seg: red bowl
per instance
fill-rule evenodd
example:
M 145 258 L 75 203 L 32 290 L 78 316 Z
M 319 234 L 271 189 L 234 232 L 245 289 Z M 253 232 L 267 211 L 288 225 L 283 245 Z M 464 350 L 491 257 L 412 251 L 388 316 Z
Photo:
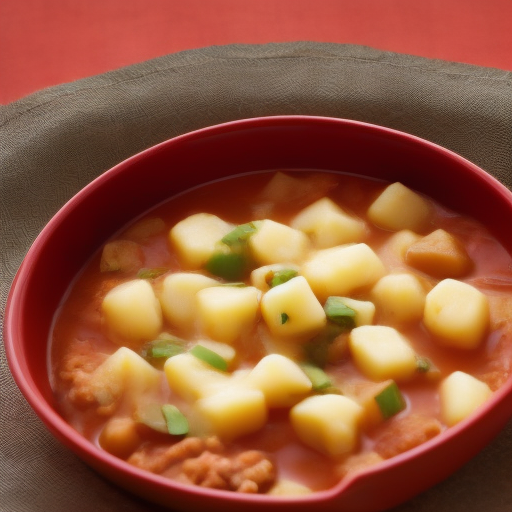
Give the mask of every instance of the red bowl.
M 260 510 L 263 505 L 270 511 L 316 511 L 373 512 L 382 511 L 405 501 L 450 475 L 478 452 L 501 430 L 512 415 L 512 380 L 508 381 L 475 415 L 420 446 L 364 471 L 346 478 L 333 488 L 300 498 L 282 498 L 217 491 L 182 485 L 132 466 L 99 449 L 75 431 L 58 413 L 50 385 L 46 365 L 49 334 L 55 312 L 72 279 L 107 238 L 132 219 L 173 195 L 202 183 L 232 175 L 254 171 L 281 169 L 318 169 L 352 173 L 401 183 L 428 195 L 454 210 L 472 216 L 486 225 L 511 254 L 512 193 L 483 170 L 456 154 L 427 141 L 391 129 L 349 120 L 301 116 L 278 116 L 237 121 L 203 129 L 171 139 L 130 158 L 101 175 L 70 200 L 52 219 L 34 242 L 17 274 L 8 299 L 5 322 L 5 345 L 9 365 L 17 384 L 31 406 L 52 433 L 65 445 L 101 474 L 131 492 L 157 503 L 188 511 L 200 509 L 227 512 Z

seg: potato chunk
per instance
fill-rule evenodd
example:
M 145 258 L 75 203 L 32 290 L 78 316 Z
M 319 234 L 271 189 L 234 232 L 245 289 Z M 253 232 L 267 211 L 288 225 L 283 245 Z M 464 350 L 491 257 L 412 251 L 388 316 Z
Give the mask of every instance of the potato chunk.
M 242 387 L 229 387 L 222 391 L 203 398 L 197 401 L 195 406 L 200 415 L 206 422 L 211 432 L 224 440 L 231 440 L 255 432 L 263 427 L 267 421 L 268 413 L 264 395 L 261 391 Z
M 109 329 L 119 336 L 132 341 L 148 340 L 157 336 L 162 328 L 162 314 L 160 304 L 151 286 L 146 280 L 136 279 L 121 284 L 110 290 L 103 299 L 101 307 L 105 321 Z
M 366 226 L 364 221 L 352 215 L 348 214 L 329 198 L 323 198 L 303 209 L 291 222 L 291 227 L 302 231 L 310 236 L 315 247 L 320 248 L 327 248 L 351 242 L 360 242 L 366 235 Z
M 262 220 L 256 233 L 251 236 L 249 240 L 249 246 L 254 258 L 259 264 L 264 265 L 286 262 L 299 263 L 306 257 L 310 247 L 310 243 L 308 237 L 301 231 L 292 228 L 286 225 L 268 219 Z
M 246 385 L 263 391 L 268 407 L 288 407 L 294 405 L 305 397 L 312 390 L 312 385 L 311 381 L 297 364 L 287 357 L 277 354 L 271 354 L 261 359 L 258 363 L 251 371 L 246 380 Z
M 372 289 L 371 294 L 374 301 L 379 310 L 387 317 L 398 322 L 408 322 L 420 320 L 423 315 L 426 293 L 421 283 L 414 275 L 406 273 L 390 274 L 383 277 L 376 283 Z
M 142 441 L 137 430 L 137 423 L 129 417 L 116 417 L 108 421 L 102 430 L 99 437 L 99 444 L 104 450 L 116 456 L 124 459 L 131 455 Z
M 421 232 L 427 227 L 431 212 L 431 208 L 429 202 L 421 196 L 402 184 L 398 182 L 388 186 L 384 190 L 371 205 L 367 213 L 369 219 L 380 228 L 396 231 L 407 229 L 414 231 Z
M 349 348 L 356 364 L 367 377 L 377 381 L 389 379 L 400 380 L 407 379 L 413 375 L 417 367 L 416 356 L 415 352 L 404 337 L 394 328 L 380 325 L 376 326 L 367 325 L 354 328 L 349 335 Z
M 190 216 L 177 223 L 169 232 L 169 238 L 171 245 L 175 247 L 181 262 L 188 268 L 193 269 L 200 269 L 214 253 L 218 244 L 222 238 L 234 228 L 234 225 L 226 222 L 215 215 L 204 213 L 199 213 Z
M 144 263 L 144 254 L 141 247 L 138 243 L 128 240 L 116 240 L 106 244 L 103 248 L 100 264 L 100 272 L 107 272 L 117 271 L 125 273 L 133 272 L 141 268 Z
M 191 401 L 207 396 L 224 388 L 229 382 L 229 374 L 216 369 L 212 366 L 189 353 L 183 353 L 172 357 L 167 360 L 164 366 L 164 371 L 170 388 L 180 396 L 185 399 Z
M 407 264 L 419 270 L 437 278 L 458 277 L 464 276 L 471 271 L 474 264 L 463 246 L 454 236 L 442 229 L 438 229 L 412 244 L 408 249 L 405 256 L 405 260 Z
M 489 322 L 489 307 L 487 297 L 474 287 L 466 283 L 451 279 L 445 279 L 437 284 L 426 296 L 424 315 L 424 322 L 428 330 L 437 337 L 438 341 L 444 345 L 464 349 L 473 349 L 479 346 L 488 328 Z
M 232 343 L 255 324 L 259 310 L 259 303 L 262 294 L 256 287 L 243 287 L 217 286 L 202 289 L 197 294 L 197 316 L 202 330 L 206 335 L 215 340 L 227 343 Z
M 456 371 L 443 380 L 440 387 L 440 395 L 442 414 L 443 419 L 448 426 L 452 426 L 466 418 L 476 410 L 481 405 L 490 398 L 492 392 L 488 385 L 472 376 L 466 373 L 460 371 Z
M 272 334 L 279 337 L 297 337 L 301 338 L 313 335 L 322 329 L 326 323 L 326 316 L 322 306 L 314 294 L 305 278 L 300 275 L 290 280 L 273 288 L 264 294 L 261 303 L 261 313 Z
M 196 296 L 197 292 L 205 288 L 219 285 L 218 281 L 209 277 L 200 274 L 192 273 L 175 273 L 168 276 L 163 280 L 160 301 L 165 318 L 172 324 L 183 329 L 192 329 L 196 315 Z
M 318 251 L 307 261 L 301 266 L 301 274 L 306 278 L 317 297 L 322 301 L 326 300 L 328 296 L 335 295 L 339 296 L 348 295 L 359 288 L 372 285 L 385 274 L 385 267 L 373 250 L 365 243 L 351 245 L 339 246 Z
M 308 397 L 293 407 L 290 412 L 291 423 L 296 433 L 303 443 L 322 453 L 332 457 L 348 454 L 356 448 L 359 436 L 359 423 L 363 410 L 361 406 L 351 399 L 341 395 L 328 394 Z
M 121 347 L 109 357 L 91 374 L 91 383 L 94 397 L 101 406 L 109 406 L 124 396 L 129 401 L 135 403 L 140 395 L 159 386 L 161 373 L 135 352 L 126 347 Z

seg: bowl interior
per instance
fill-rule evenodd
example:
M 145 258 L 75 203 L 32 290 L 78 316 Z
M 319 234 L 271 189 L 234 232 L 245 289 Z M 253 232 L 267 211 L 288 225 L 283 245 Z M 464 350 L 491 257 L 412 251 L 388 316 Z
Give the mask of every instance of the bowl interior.
M 235 122 L 194 132 L 163 143 L 125 161 L 99 177 L 68 202 L 49 223 L 33 245 L 19 271 L 10 294 L 6 317 L 5 339 L 9 364 L 17 383 L 29 402 L 53 433 L 88 462 L 115 481 L 151 499 L 162 502 L 173 485 L 158 477 L 148 476 L 143 486 L 140 480 L 141 473 L 96 450 L 67 426 L 57 413 L 47 374 L 47 341 L 56 309 L 71 281 L 102 243 L 125 224 L 173 195 L 204 182 L 247 172 L 282 169 L 317 169 L 357 174 L 390 181 L 397 181 L 429 195 L 452 209 L 472 216 L 486 225 L 511 254 L 512 195 L 493 178 L 466 160 L 435 145 L 395 131 L 362 123 L 336 119 L 304 117 L 274 117 Z M 463 428 L 456 428 L 441 442 L 387 464 L 388 471 L 371 471 L 345 485 L 298 504 L 291 500 L 273 501 L 271 507 L 305 509 L 313 502 L 322 503 L 326 510 L 344 503 L 347 510 L 380 510 L 399 503 L 446 476 L 463 463 L 500 430 L 510 415 L 510 386 L 506 386 L 485 410 L 489 414 L 478 416 Z M 177 501 L 172 505 L 186 509 L 217 499 L 218 494 L 177 487 Z M 223 496 L 223 510 L 238 506 L 241 498 L 249 508 L 262 506 L 258 498 Z M 410 474 L 402 492 L 388 485 L 398 472 Z M 443 471 L 439 471 L 439 457 L 445 455 L 450 447 L 456 455 Z M 380 497 L 369 497 L 368 485 L 381 489 Z M 467 450 L 467 442 L 472 442 L 473 450 Z M 419 462 L 411 466 L 415 454 Z M 423 474 L 415 475 L 413 469 L 421 470 Z

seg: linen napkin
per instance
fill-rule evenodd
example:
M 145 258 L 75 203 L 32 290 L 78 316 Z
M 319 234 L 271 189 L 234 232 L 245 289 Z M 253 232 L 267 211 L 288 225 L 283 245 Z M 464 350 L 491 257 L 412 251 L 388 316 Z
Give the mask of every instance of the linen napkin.
M 512 72 L 385 52 L 362 46 L 302 42 L 261 45 L 230 45 L 181 52 L 41 91 L 0 108 L 0 301 L 2 325 L 8 292 L 13 278 L 32 241 L 55 212 L 88 182 L 121 160 L 159 142 L 194 129 L 236 119 L 283 114 L 296 114 L 349 118 L 382 125 L 417 135 L 446 147 L 471 160 L 512 188 Z M 27 404 L 10 376 L 2 341 L 0 348 L 0 512 L 68 511 L 137 512 L 161 510 L 121 490 L 101 478 L 51 436 Z M 396 508 L 394 512 L 481 512 L 502 512 L 512 508 L 512 421 L 496 440 L 452 477 L 410 501 Z

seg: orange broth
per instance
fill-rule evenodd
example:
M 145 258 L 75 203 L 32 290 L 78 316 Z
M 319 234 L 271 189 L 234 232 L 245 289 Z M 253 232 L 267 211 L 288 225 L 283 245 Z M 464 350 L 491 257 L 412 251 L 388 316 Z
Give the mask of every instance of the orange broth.
M 411 343 L 415 350 L 435 362 L 441 378 L 456 370 L 464 371 L 484 380 L 490 374 L 498 371 L 500 383 L 508 378 L 512 352 L 512 332 L 510 311 L 512 287 L 512 261 L 510 256 L 482 225 L 471 219 L 459 215 L 432 201 L 433 207 L 431 230 L 442 228 L 456 236 L 464 245 L 474 264 L 473 271 L 460 280 L 473 284 L 490 298 L 492 330 L 479 348 L 469 351 L 446 348 L 436 343 L 421 322 L 397 327 Z M 81 340 L 85 352 L 111 354 L 120 346 L 110 340 L 103 324 L 100 306 L 105 293 L 117 284 L 135 278 L 136 273 L 99 272 L 101 250 L 91 260 L 72 285 L 56 317 L 50 345 L 50 373 L 55 394 L 62 415 L 71 425 L 94 443 L 98 443 L 99 431 L 110 416 L 98 415 L 95 407 L 78 405 L 69 399 L 70 383 L 61 378 L 62 364 L 76 345 L 72 340 Z M 146 218 L 159 217 L 165 221 L 166 230 L 145 239 L 141 245 L 144 256 L 144 268 L 166 268 L 168 273 L 184 270 L 168 241 L 168 230 L 179 221 L 194 213 L 208 212 L 236 225 L 255 220 L 258 213 L 266 213 L 268 202 L 258 203 L 258 197 L 272 175 L 267 172 L 236 177 L 200 186 L 171 199 L 148 213 Z M 270 453 L 274 458 L 280 478 L 287 478 L 302 483 L 313 490 L 329 488 L 339 480 L 339 460 L 330 459 L 301 443 L 289 423 L 287 408 L 270 411 L 269 420 L 260 431 L 233 441 L 228 450 L 257 449 Z M 301 171 L 300 175 L 313 180 L 310 192 L 299 200 L 290 203 L 286 197 L 271 205 L 269 218 L 286 224 L 307 205 L 324 196 L 329 197 L 344 209 L 367 221 L 370 231 L 365 241 L 379 256 L 386 267 L 422 274 L 396 262 L 383 248 L 391 233 L 371 225 L 366 216 L 368 207 L 383 188 L 385 183 L 355 176 Z M 423 414 L 441 421 L 438 393 L 439 379 L 430 380 L 421 377 L 399 385 L 408 405 L 401 416 L 413 413 Z M 260 332 L 257 326 L 234 344 L 240 351 L 247 350 L 241 361 L 242 366 L 252 366 L 265 353 L 258 338 Z M 348 356 L 325 368 L 335 383 L 366 380 Z M 371 452 L 377 438 L 387 428 L 384 422 L 379 426 L 362 431 L 359 446 L 360 452 Z M 161 401 L 182 406 L 184 402 L 170 390 L 163 373 L 158 394 Z M 167 436 L 147 430 L 143 442 L 157 444 L 174 442 Z M 335 187 L 314 188 L 316 176 L 325 179 L 325 183 L 337 182 Z M 164 323 L 164 331 L 183 337 L 191 335 Z M 353 298 L 368 300 L 369 290 L 361 289 Z M 131 413 L 121 407 L 113 412 L 113 416 Z M 377 310 L 374 323 L 386 323 Z M 112 238 L 122 240 L 126 227 Z M 156 290 L 164 275 L 153 281 Z M 427 275 L 425 281 L 435 281 Z M 166 476 L 174 477 L 171 470 Z

